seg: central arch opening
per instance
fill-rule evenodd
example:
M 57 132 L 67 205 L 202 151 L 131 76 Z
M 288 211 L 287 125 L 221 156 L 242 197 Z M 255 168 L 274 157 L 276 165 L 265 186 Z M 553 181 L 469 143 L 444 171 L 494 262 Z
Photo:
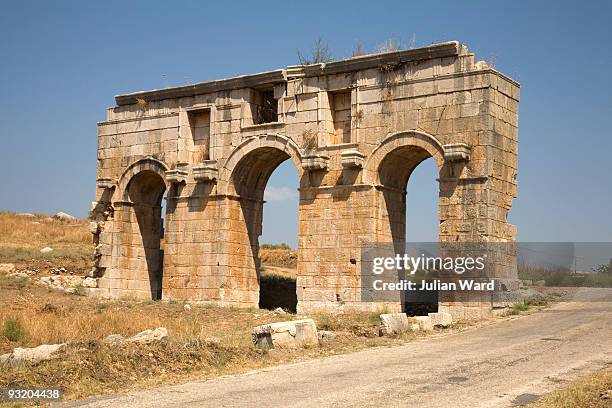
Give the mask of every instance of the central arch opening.
M 435 160 L 426 149 L 413 145 L 399 147 L 389 152 L 379 164 L 379 179 L 382 187 L 388 221 L 388 234 L 391 238 L 395 254 L 407 254 L 412 257 L 427 256 L 438 256 L 438 235 L 439 223 L 438 204 L 439 196 L 438 173 Z M 420 291 L 405 291 L 400 294 L 403 311 L 412 317 L 438 311 L 438 291 Z M 421 279 L 431 283 L 436 277 L 434 272 L 419 270 L 413 275 L 405 275 L 405 271 L 398 271 L 398 279 L 415 280 L 420 288 Z
M 131 275 L 127 278 L 134 281 L 134 287 L 142 290 L 147 287 L 150 292 L 150 298 L 154 300 L 162 299 L 163 261 L 163 254 L 162 243 L 164 231 L 162 212 L 162 200 L 166 190 L 165 181 L 154 171 L 146 170 L 137 174 L 131 179 L 127 188 L 128 198 L 132 202 L 132 206 L 138 226 L 138 234 L 131 233 L 131 258 L 128 272 Z M 142 259 L 146 265 L 144 273 L 142 266 Z
M 297 307 L 296 281 L 297 255 L 297 218 L 299 197 L 297 187 L 298 176 L 295 166 L 288 153 L 273 147 L 260 147 L 246 154 L 238 163 L 233 173 L 232 181 L 236 192 L 240 198 L 240 205 L 248 233 L 250 249 L 251 263 L 256 272 L 259 289 L 259 308 L 272 309 L 279 307 L 290 312 L 295 312 Z

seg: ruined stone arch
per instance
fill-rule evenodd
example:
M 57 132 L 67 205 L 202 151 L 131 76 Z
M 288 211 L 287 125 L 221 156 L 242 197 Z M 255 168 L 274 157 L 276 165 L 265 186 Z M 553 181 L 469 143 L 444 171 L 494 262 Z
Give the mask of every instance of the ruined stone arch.
M 369 301 L 361 279 L 363 242 L 403 243 L 406 228 L 406 197 L 418 191 L 406 187 L 414 169 L 425 159 L 433 156 L 439 172 L 438 192 L 439 236 L 441 242 L 490 242 L 515 240 L 516 230 L 506 216 L 516 192 L 516 183 L 520 84 L 478 62 L 465 46 L 454 41 L 425 47 L 338 61 L 315 69 L 291 66 L 268 72 L 166 89 L 119 95 L 105 121 L 98 123 L 98 160 L 95 200 L 107 214 L 98 249 L 104 274 L 99 278 L 97 295 L 114 298 L 125 296 L 159 297 L 159 271 L 163 271 L 162 298 L 209 302 L 238 306 L 257 306 L 259 301 L 258 242 L 262 229 L 264 191 L 270 175 L 282 161 L 293 160 L 299 179 L 298 232 L 296 296 L 300 313 L 320 309 L 347 308 L 399 310 L 399 301 Z M 453 299 L 439 302 L 458 318 L 490 308 L 491 300 L 484 297 L 475 303 Z M 323 138 L 352 143 L 328 144 L 307 154 L 300 142 L 313 129 Z M 376 84 L 382 67 L 395 71 L 397 92 L 382 92 Z M 513 259 L 495 268 L 495 277 L 508 279 L 507 287 L 519 287 Z M 257 124 L 260 109 L 277 101 L 276 121 Z M 169 193 L 164 228 L 160 228 L 160 197 L 164 189 Z M 211 156 L 195 157 L 191 138 L 206 140 L 201 150 Z M 394 133 L 379 130 L 407 120 L 416 123 Z M 137 108 L 144 99 L 152 109 Z M 427 135 L 419 129 L 436 129 Z M 454 114 L 440 116 L 440 110 Z M 166 235 L 159 246 L 161 231 Z M 407 104 L 406 95 L 415 97 Z
M 128 166 L 118 181 L 118 186 L 116 190 L 117 193 L 116 198 L 124 201 L 129 201 L 128 188 L 130 181 L 138 174 L 145 171 L 150 171 L 160 176 L 164 182 L 166 189 L 168 189 L 170 185 L 166 182 L 165 173 L 169 168 L 165 163 L 152 157 L 148 157 L 137 161 Z
M 279 164 L 287 159 L 292 159 L 300 180 L 303 173 L 301 165 L 302 159 L 302 152 L 295 142 L 285 136 L 276 134 L 270 134 L 250 138 L 246 140 L 233 150 L 220 169 L 218 188 L 219 194 L 234 195 L 240 193 L 241 186 L 236 186 L 235 180 L 240 177 L 242 182 L 256 189 L 265 187 L 268 177 Z M 257 175 L 253 177 L 257 172 L 257 167 L 265 167 L 263 176 Z M 246 174 L 238 174 L 242 172 Z
M 405 185 L 412 170 L 422 161 L 430 157 L 434 157 L 439 173 L 444 165 L 444 149 L 441 143 L 433 136 L 423 132 L 415 131 L 402 131 L 389 134 L 374 150 L 368 158 L 364 166 L 364 170 L 363 179 L 366 184 L 378 185 L 385 184 L 381 177 L 381 166 L 385 160 L 389 158 L 392 153 L 401 149 L 411 149 L 415 150 L 414 162 L 409 164 L 406 174 L 402 174 L 400 184 Z

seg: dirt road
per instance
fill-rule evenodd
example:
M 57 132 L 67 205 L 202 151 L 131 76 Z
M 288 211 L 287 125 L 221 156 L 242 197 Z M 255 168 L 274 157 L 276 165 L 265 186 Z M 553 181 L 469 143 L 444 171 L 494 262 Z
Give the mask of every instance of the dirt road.
M 561 382 L 612 363 L 612 289 L 586 289 L 578 292 L 575 301 L 560 304 L 541 312 L 462 332 L 432 337 L 400 346 L 373 349 L 316 360 L 176 386 L 164 387 L 137 393 L 70 403 L 64 406 L 77 407 L 235 407 L 269 406 L 274 407 L 379 407 L 383 406 L 440 407 L 500 407 L 521 405 L 556 387 Z

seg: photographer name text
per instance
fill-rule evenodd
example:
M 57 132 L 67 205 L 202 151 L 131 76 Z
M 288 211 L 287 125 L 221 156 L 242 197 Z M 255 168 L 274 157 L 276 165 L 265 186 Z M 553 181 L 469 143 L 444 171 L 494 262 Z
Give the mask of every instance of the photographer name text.
M 471 279 L 463 279 L 455 282 L 446 282 L 439 280 L 432 280 L 430 281 L 422 280 L 418 282 L 410 280 L 400 280 L 396 282 L 385 282 L 381 280 L 374 280 L 372 284 L 374 289 L 378 291 L 393 291 L 397 290 L 408 291 L 431 291 L 435 290 L 442 291 L 454 291 L 458 290 L 467 291 L 495 291 L 495 282 L 493 279 L 488 281 L 483 281 Z

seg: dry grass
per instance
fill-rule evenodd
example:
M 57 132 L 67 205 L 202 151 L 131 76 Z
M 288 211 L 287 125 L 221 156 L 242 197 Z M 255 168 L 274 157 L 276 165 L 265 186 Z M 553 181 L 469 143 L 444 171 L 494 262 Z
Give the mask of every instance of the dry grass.
M 0 334 L 0 353 L 6 353 L 17 347 L 32 347 L 42 344 L 69 342 L 69 346 L 58 359 L 42 363 L 3 368 L 0 372 L 0 388 L 10 386 L 30 387 L 59 386 L 65 390 L 67 399 L 79 398 L 100 394 L 137 389 L 164 383 L 176 383 L 195 378 L 201 378 L 351 351 L 370 346 L 397 344 L 413 337 L 407 336 L 395 339 L 377 337 L 378 315 L 373 313 L 347 313 L 342 315 L 318 314 L 312 315 L 321 329 L 332 330 L 338 334 L 337 339 L 323 346 L 296 350 L 274 350 L 267 352 L 257 350 L 252 346 L 250 334 L 253 326 L 271 322 L 296 319 L 296 315 L 276 314 L 270 311 L 255 309 L 237 309 L 192 305 L 191 310 L 186 310 L 183 303 L 127 301 L 104 301 L 52 291 L 17 278 L 1 276 L 0 281 L 0 329 L 8 322 L 17 321 L 24 334 L 10 340 Z M 142 346 L 127 345 L 111 347 L 102 344 L 100 340 L 110 334 L 132 335 L 143 330 L 157 327 L 167 327 L 171 339 L 164 343 Z M 209 340 L 214 337 L 220 340 L 218 344 Z
M 34 347 L 42 344 L 69 343 L 58 359 L 40 363 L 1 367 L 0 386 L 39 387 L 59 386 L 64 389 L 67 400 L 101 394 L 140 389 L 160 384 L 177 383 L 195 378 L 202 378 L 351 351 L 370 346 L 397 344 L 413 337 L 409 335 L 395 339 L 377 337 L 379 315 L 372 313 L 347 313 L 342 315 L 318 314 L 312 315 L 321 329 L 335 331 L 338 335 L 336 339 L 322 346 L 293 350 L 256 351 L 251 342 L 251 331 L 254 326 L 277 321 L 297 319 L 297 315 L 276 314 L 267 310 L 221 308 L 192 304 L 190 310 L 175 302 L 105 301 L 53 291 L 45 287 L 33 285 L 28 279 L 0 276 L 0 354 L 9 352 L 16 347 Z M 23 217 L 3 211 L 0 215 L 0 262 L 14 262 L 18 269 L 36 270 L 41 274 L 52 268 L 64 267 L 74 273 L 87 272 L 91 266 L 92 244 L 86 221 L 64 222 L 49 219 L 45 216 Z M 133 335 L 143 330 L 166 326 L 170 335 L 169 341 L 148 345 L 107 346 L 100 341 L 109 334 Z M 285 250 L 268 256 L 284 265 L 290 257 Z M 39 249 L 47 245 L 55 249 L 51 254 L 41 255 Z M 294 276 L 294 269 L 280 268 L 289 275 Z
M 271 266 L 294 269 L 297 268 L 297 253 L 290 249 L 274 249 L 262 248 L 259 250 L 259 254 L 262 264 L 267 266 Z
M 47 246 L 61 248 L 71 248 L 91 245 L 92 237 L 88 230 L 88 222 L 85 220 L 77 220 L 68 222 L 51 219 L 47 215 L 39 214 L 34 217 L 24 217 L 11 212 L 0 212 L 0 247 L 41 248 Z
M 612 368 L 608 368 L 573 381 L 550 394 L 543 397 L 537 402 L 531 406 L 535 408 L 601 408 L 612 406 Z
M 93 249 L 92 236 L 89 232 L 87 220 L 78 220 L 66 222 L 52 219 L 43 214 L 38 214 L 34 217 L 20 216 L 11 212 L 0 212 L 0 263 L 14 263 L 18 270 L 32 270 L 44 275 L 50 274 L 50 269 L 62 267 L 75 274 L 84 275 L 91 269 Z M 40 248 L 49 247 L 53 248 L 53 252 L 45 254 L 40 253 Z

